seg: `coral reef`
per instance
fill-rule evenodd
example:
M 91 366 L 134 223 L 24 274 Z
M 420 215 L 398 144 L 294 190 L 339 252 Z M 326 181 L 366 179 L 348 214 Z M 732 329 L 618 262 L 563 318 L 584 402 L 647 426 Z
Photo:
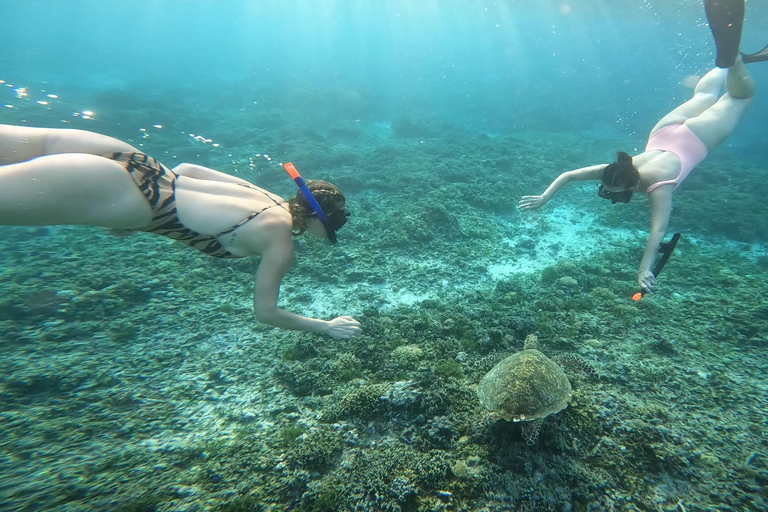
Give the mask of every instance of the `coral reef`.
M 542 189 L 556 173 L 578 162 L 600 161 L 622 140 L 609 134 L 588 143 L 579 134 L 524 131 L 491 136 L 472 128 L 399 114 L 389 136 L 371 119 L 305 118 L 306 112 L 280 103 L 260 110 L 221 111 L 215 103 L 188 110 L 172 108 L 167 113 L 192 126 L 216 117 L 215 135 L 228 147 L 220 151 L 170 131 L 145 140 L 147 151 L 210 165 L 289 196 L 296 190 L 275 164 L 251 155 L 268 151 L 301 163 L 304 176 L 331 180 L 345 191 L 354 214 L 332 250 L 322 240 L 298 240 L 297 258 L 282 287 L 281 305 L 300 313 L 325 317 L 350 313 L 362 321 L 365 334 L 349 341 L 283 331 L 254 322 L 251 311 L 252 275 L 259 261 L 213 261 L 166 240 L 143 233 L 120 239 L 90 228 L 4 228 L 0 263 L 0 415 L 4 435 L 0 445 L 0 510 L 125 511 L 454 511 L 767 510 L 768 465 L 764 443 L 768 316 L 762 293 L 768 286 L 768 258 L 764 254 L 766 207 L 758 196 L 766 166 L 742 165 L 741 185 L 734 187 L 718 164 L 735 155 L 729 148 L 696 171 L 723 186 L 685 188 L 673 221 L 689 230 L 663 273 L 658 293 L 634 304 L 630 299 L 647 221 L 640 198 L 625 209 L 605 209 L 583 190 L 565 193 L 560 206 L 524 217 L 514 209 L 519 195 Z M 529 446 L 518 424 L 490 420 L 477 397 L 477 384 L 496 364 L 532 344 L 564 367 L 573 388 L 570 405 L 543 423 L 537 445 Z M 136 97 L 108 90 L 97 100 L 115 113 L 92 127 L 116 136 L 134 136 L 114 119 L 138 123 L 154 117 Z M 726 190 L 729 204 L 753 205 L 712 218 Z M 365 107 L 334 97 L 333 104 L 355 114 Z M 153 97 L 147 109 L 171 103 L 171 98 Z

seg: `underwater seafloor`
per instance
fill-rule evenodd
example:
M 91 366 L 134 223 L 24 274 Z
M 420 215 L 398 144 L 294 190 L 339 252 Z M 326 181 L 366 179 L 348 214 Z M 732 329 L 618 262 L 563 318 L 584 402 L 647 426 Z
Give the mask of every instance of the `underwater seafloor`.
M 353 214 L 336 247 L 306 236 L 297 242 L 297 260 L 282 284 L 281 307 L 326 318 L 347 313 L 361 321 L 365 334 L 350 341 L 275 329 L 256 323 L 251 313 L 252 279 L 258 260 L 217 261 L 165 239 L 142 233 L 118 239 L 103 230 L 76 227 L 2 228 L 0 247 L 0 424 L 0 510 L 17 511 L 469 511 L 768 511 L 768 455 L 766 438 L 768 309 L 763 295 L 768 288 L 766 161 L 735 145 L 721 147 L 678 190 L 672 228 L 684 234 L 653 295 L 632 303 L 636 271 L 649 225 L 646 198 L 615 206 L 597 198 L 591 185 L 571 185 L 542 210 L 521 215 L 516 206 L 521 194 L 540 193 L 560 171 L 610 160 L 617 150 L 642 144 L 641 138 L 607 133 L 534 131 L 495 133 L 427 117 L 401 116 L 388 121 L 308 119 L 288 106 L 223 114 L 214 104 L 183 116 L 112 90 L 101 98 L 111 114 L 74 124 L 131 140 L 170 165 L 187 160 L 230 172 L 284 195 L 296 193 L 277 161 L 291 158 L 307 179 L 329 179 L 344 191 Z M 475 391 L 479 380 L 497 361 L 521 348 L 531 334 L 545 353 L 561 362 L 575 391 L 570 407 L 546 420 L 536 446 L 526 445 L 518 424 L 495 419 L 481 408 Z M 189 137 L 193 126 L 213 119 L 213 143 Z M 28 123 L 54 125 L 52 114 L 28 106 Z

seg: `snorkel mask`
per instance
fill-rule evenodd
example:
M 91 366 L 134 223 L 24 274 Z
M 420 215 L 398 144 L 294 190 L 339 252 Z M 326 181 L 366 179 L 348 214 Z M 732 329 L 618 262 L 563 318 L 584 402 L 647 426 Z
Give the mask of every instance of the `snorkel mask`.
M 317 217 L 323 225 L 326 231 L 329 241 L 333 244 L 337 243 L 336 231 L 346 223 L 350 213 L 343 209 L 335 211 L 329 216 L 326 215 L 319 203 L 306 184 L 293 164 L 289 162 L 283 165 L 286 170 L 299 188 Z
M 597 185 L 598 189 L 598 196 L 605 199 L 610 199 L 614 205 L 619 202 L 624 203 L 629 203 L 634 192 L 635 191 L 631 189 L 627 189 L 619 192 L 612 192 L 605 189 L 602 182 Z

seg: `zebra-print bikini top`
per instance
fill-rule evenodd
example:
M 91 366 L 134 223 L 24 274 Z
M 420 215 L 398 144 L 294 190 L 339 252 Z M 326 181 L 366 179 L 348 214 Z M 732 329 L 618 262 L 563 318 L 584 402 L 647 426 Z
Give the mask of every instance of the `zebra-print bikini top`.
M 161 235 L 183 243 L 213 257 L 222 258 L 238 258 L 242 257 L 231 253 L 219 242 L 218 238 L 230 234 L 266 210 L 276 206 L 286 209 L 283 203 L 251 185 L 239 183 L 239 185 L 262 192 L 275 203 L 250 214 L 237 224 L 215 235 L 206 235 L 190 230 L 180 222 L 177 215 L 175 195 L 177 174 L 148 155 L 141 153 L 114 153 L 106 156 L 124 166 L 150 205 L 152 214 L 151 223 L 139 230 Z

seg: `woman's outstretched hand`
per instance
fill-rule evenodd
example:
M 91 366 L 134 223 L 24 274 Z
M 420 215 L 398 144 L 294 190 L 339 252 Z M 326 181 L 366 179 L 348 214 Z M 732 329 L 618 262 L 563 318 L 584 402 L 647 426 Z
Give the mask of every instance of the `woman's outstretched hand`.
M 542 195 L 537 196 L 523 196 L 519 203 L 519 208 L 523 210 L 532 210 L 537 209 L 544 205 L 548 200 Z
M 340 316 L 328 322 L 328 327 L 325 333 L 336 339 L 346 339 L 360 335 L 362 331 L 360 323 L 350 316 Z
M 641 289 L 646 292 L 653 293 L 653 289 L 657 283 L 656 277 L 654 275 L 651 271 L 642 271 L 638 273 L 638 283 Z

